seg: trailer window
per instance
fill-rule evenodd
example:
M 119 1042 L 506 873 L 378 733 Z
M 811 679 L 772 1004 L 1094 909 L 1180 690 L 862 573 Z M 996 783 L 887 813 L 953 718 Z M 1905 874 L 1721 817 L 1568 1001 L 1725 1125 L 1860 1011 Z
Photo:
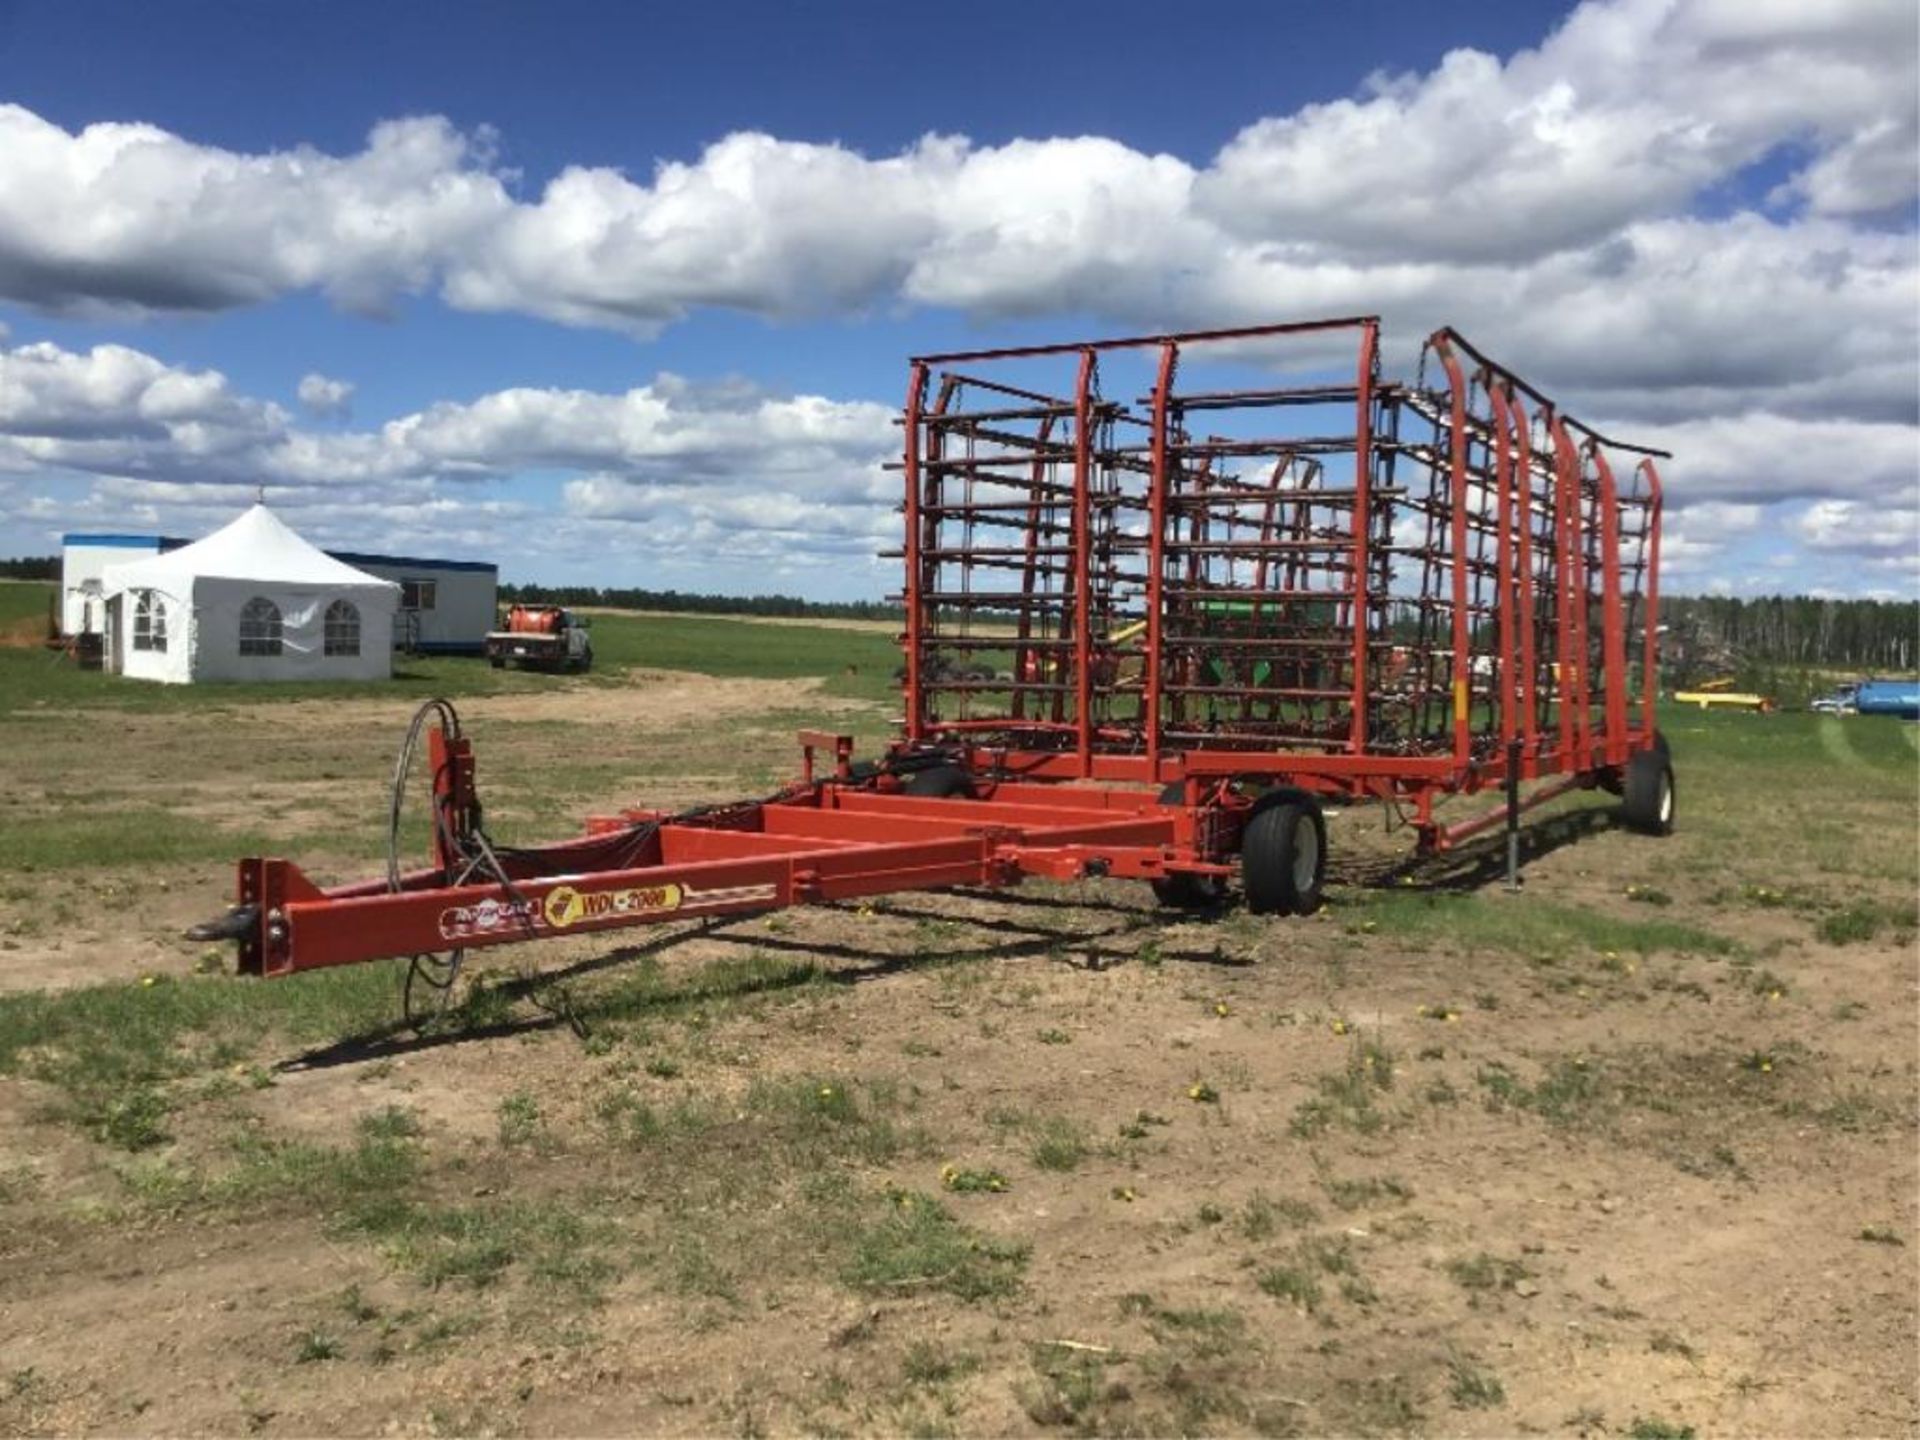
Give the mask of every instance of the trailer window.
M 137 592 L 133 629 L 133 649 L 164 653 L 167 649 L 167 622 L 164 602 L 151 589 Z
M 358 656 L 360 652 L 360 617 L 356 606 L 343 598 L 329 605 L 324 618 L 324 655 L 329 656 Z
M 275 604 L 264 597 L 254 597 L 241 609 L 239 625 L 239 653 L 244 656 L 277 656 L 281 654 L 283 637 L 281 612 Z
M 436 608 L 436 598 L 437 582 L 431 580 L 403 579 L 402 584 L 401 608 L 411 610 L 432 610 Z

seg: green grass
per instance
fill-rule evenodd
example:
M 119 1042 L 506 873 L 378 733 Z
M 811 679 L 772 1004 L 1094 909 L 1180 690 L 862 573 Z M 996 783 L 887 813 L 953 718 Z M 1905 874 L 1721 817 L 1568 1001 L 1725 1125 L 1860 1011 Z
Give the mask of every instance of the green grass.
M 50 603 L 58 593 L 58 586 L 52 582 L 0 580 L 0 631 L 10 631 L 36 621 L 43 629 Z
M 1842 1089 L 1819 1073 L 1818 1057 L 1796 1041 L 1781 1041 L 1764 1049 L 1709 1046 L 1683 1049 L 1638 1044 L 1596 1054 L 1545 1058 L 1531 1078 L 1501 1060 L 1484 1061 L 1475 1075 L 1488 1110 L 1532 1113 L 1553 1126 L 1601 1137 L 1667 1161 L 1689 1175 L 1752 1181 L 1742 1152 L 1750 1155 L 1756 1124 L 1775 1121 L 1811 1124 L 1843 1133 L 1864 1133 L 1911 1121 L 1911 1101 L 1891 1091 L 1878 1093 L 1855 1086 Z
M 1386 1126 L 1390 1117 L 1378 1101 L 1394 1084 L 1395 1066 L 1392 1054 L 1380 1042 L 1355 1037 L 1344 1070 L 1323 1076 L 1317 1082 L 1318 1095 L 1298 1105 L 1290 1123 L 1290 1132 L 1299 1138 L 1314 1138 L 1339 1127 L 1363 1134 L 1373 1134 Z
M 1674 754 L 1679 796 L 1679 825 L 1701 874 L 1733 889 L 1795 890 L 1831 899 L 1866 886 L 1881 887 L 1883 899 L 1911 904 L 1920 887 L 1920 853 L 1913 844 L 1911 819 L 1920 788 L 1920 728 L 1889 717 L 1782 714 L 1763 717 L 1707 714 L 1675 708 L 1660 718 Z
M 1534 1083 L 1529 1084 L 1501 1062 L 1490 1062 L 1479 1071 L 1476 1078 L 1485 1091 L 1490 1109 L 1515 1108 L 1531 1111 L 1556 1124 L 1572 1124 L 1612 1097 L 1610 1087 L 1605 1083 L 1600 1066 L 1582 1056 L 1552 1060 Z
M 339 1342 L 324 1332 L 316 1330 L 308 1330 L 303 1332 L 297 1340 L 294 1357 L 295 1362 L 303 1364 L 339 1359 L 343 1352 Z
M 233 1137 L 222 1160 L 200 1167 L 160 1164 L 126 1171 L 128 1187 L 136 1199 L 160 1211 L 211 1210 L 235 1214 L 315 1214 L 330 1235 L 372 1242 L 388 1260 L 432 1287 L 456 1283 L 477 1288 L 491 1286 L 516 1267 L 531 1281 L 589 1298 L 615 1273 L 611 1223 L 560 1197 L 449 1198 L 440 1194 L 413 1115 L 390 1107 L 359 1118 L 353 1143 L 342 1146 L 264 1137 L 245 1129 Z
M 1407 1184 L 1392 1176 L 1370 1176 L 1351 1179 L 1323 1178 L 1321 1183 L 1329 1198 L 1337 1208 L 1350 1211 L 1386 1203 L 1403 1204 L 1412 1198 L 1413 1192 Z
M 1464 1289 L 1474 1292 L 1489 1292 L 1507 1288 L 1528 1277 L 1530 1272 L 1519 1262 L 1481 1252 L 1473 1256 L 1456 1258 L 1447 1262 L 1445 1268 L 1450 1277 Z
M 291 833 L 261 824 L 238 827 L 185 818 L 160 806 L 107 800 L 99 810 L 79 805 L 0 824 L 0 871 L 80 870 L 106 863 L 117 867 L 227 860 L 246 854 L 299 853 L 339 843 L 332 832 Z
M 1085 1127 L 1068 1117 L 1001 1107 L 988 1110 L 985 1117 L 990 1127 L 1028 1141 L 1028 1158 L 1039 1170 L 1066 1172 L 1076 1169 L 1093 1149 Z
M 1267 1295 L 1307 1311 L 1316 1310 L 1321 1302 L 1322 1290 L 1319 1279 L 1310 1268 L 1298 1264 L 1288 1263 L 1264 1267 L 1256 1274 L 1255 1281 L 1259 1289 Z
M 989 1239 L 958 1221 L 941 1202 L 918 1192 L 895 1191 L 880 1215 L 863 1220 L 851 1234 L 851 1251 L 841 1271 L 842 1280 L 858 1289 L 897 1297 L 933 1291 L 949 1293 L 962 1300 L 973 1301 L 1008 1296 L 1018 1289 L 1029 1252 L 1025 1245 Z
M 1155 1337 L 1163 1342 L 1174 1341 L 1186 1352 L 1198 1358 L 1212 1358 L 1228 1354 L 1244 1343 L 1247 1319 L 1236 1310 L 1195 1307 L 1187 1308 L 1163 1306 L 1147 1294 L 1136 1292 L 1121 1297 L 1120 1307 L 1123 1314 L 1141 1317 Z
M 517 1172 L 506 1154 L 482 1170 L 471 1159 L 442 1157 L 411 1111 L 387 1106 L 359 1117 L 351 1144 L 278 1137 L 241 1123 L 214 1150 L 132 1162 L 122 1173 L 135 1204 L 158 1213 L 311 1215 L 335 1239 L 363 1241 L 425 1286 L 491 1287 L 513 1279 L 572 1305 L 597 1303 L 611 1281 L 638 1268 L 670 1294 L 737 1307 L 754 1287 L 783 1275 L 824 1271 L 856 1289 L 891 1295 L 935 1290 L 970 1301 L 1009 1295 L 1019 1286 L 1026 1248 L 986 1238 L 927 1196 L 862 1183 L 859 1171 L 925 1151 L 924 1139 L 902 1118 L 913 1102 L 890 1080 L 800 1075 L 759 1078 L 738 1098 L 684 1096 L 656 1110 L 616 1083 L 597 1106 L 608 1144 L 592 1145 L 598 1175 L 627 1173 L 655 1200 L 639 1208 L 619 1185 L 579 1183 L 567 1146 L 544 1147 L 549 1169 Z M 501 1106 L 502 1139 L 518 1145 L 546 1133 L 540 1111 L 511 1094 Z M 517 1181 L 535 1173 L 554 1179 L 536 1189 Z
M 1241 1214 L 1241 1229 L 1248 1239 L 1258 1242 L 1271 1238 L 1284 1226 L 1297 1229 L 1313 1224 L 1318 1220 L 1318 1213 L 1311 1204 L 1293 1197 L 1274 1198 L 1257 1188 L 1250 1196 Z
M 499 1142 L 504 1147 L 510 1148 L 534 1144 L 542 1136 L 545 1126 L 545 1117 L 536 1097 L 529 1092 L 517 1091 L 501 1099 L 497 1109 Z
M 375 1028 L 394 1017 L 398 992 L 394 966 L 375 964 L 269 983 L 212 977 L 109 984 L 51 992 L 0 994 L 0 1072 L 46 1082 L 61 1091 L 60 1112 L 104 1142 L 129 1149 L 149 1148 L 167 1139 L 166 1118 L 174 1104 L 172 1082 L 194 1075 L 220 1076 L 272 1039 L 297 1043 L 322 1041 Z
M 948 1166 L 942 1168 L 941 1177 L 944 1188 L 955 1193 L 974 1194 L 996 1194 L 1006 1192 L 1011 1184 L 1002 1173 L 994 1169 Z
M 790 624 L 773 625 L 723 617 L 598 615 L 593 618 L 596 663 L 610 667 L 684 670 L 725 677 L 784 678 L 825 678 L 830 694 L 879 700 L 897 693 L 892 671 L 900 664 L 900 651 L 891 633 Z
M 1506 1398 L 1503 1384 L 1493 1372 L 1465 1359 L 1457 1358 L 1449 1362 L 1449 1394 L 1455 1405 L 1461 1408 L 1494 1408 L 1504 1404 Z
M 199 976 L 0 995 L 0 1072 L 46 1082 L 59 1090 L 58 1113 L 107 1143 L 127 1149 L 149 1149 L 168 1139 L 168 1116 L 181 1100 L 181 1086 L 194 1078 L 231 1088 L 234 1068 L 261 1056 L 388 1029 L 399 1014 L 398 961 L 327 970 L 271 982 L 218 976 Z M 600 979 L 567 987 L 567 1008 L 589 1033 L 634 1020 L 709 1017 L 771 998 L 820 994 L 820 975 L 812 962 L 750 952 L 672 974 L 651 958 Z M 748 1094 L 755 1111 L 781 1108 L 791 1121 L 784 1133 L 856 1133 L 864 1146 L 886 1149 L 903 1143 L 887 1126 L 865 1124 L 864 1100 L 849 1090 L 813 1093 L 843 1083 L 830 1078 L 789 1082 L 761 1079 Z M 486 1028 L 510 1020 L 544 1018 L 538 1007 L 498 984 L 475 983 L 439 1024 L 448 1033 Z M 537 1108 L 529 1115 L 523 1101 L 504 1108 L 500 1118 L 503 1143 L 525 1143 L 539 1130 Z M 645 1121 L 628 1117 L 640 1133 L 661 1122 L 649 1111 Z
M 967 1376 L 980 1368 L 979 1357 L 966 1353 L 951 1351 L 940 1345 L 924 1340 L 915 1340 L 902 1358 L 901 1375 L 910 1384 L 922 1386 L 940 1386 Z
M 1839 945 L 1871 941 L 1884 932 L 1891 932 L 1898 943 L 1912 943 L 1916 923 L 1915 907 L 1911 903 L 1899 905 L 1856 900 L 1822 917 L 1815 926 L 1816 933 L 1826 944 Z
M 1087 1156 L 1089 1148 L 1085 1133 L 1075 1122 L 1058 1116 L 1044 1118 L 1035 1125 L 1030 1158 L 1038 1169 L 1063 1172 L 1075 1170 Z
M 601 1095 L 595 1110 L 607 1137 L 660 1163 L 719 1172 L 733 1165 L 757 1167 L 765 1175 L 810 1174 L 848 1163 L 885 1164 L 904 1154 L 927 1154 L 929 1141 L 904 1115 L 907 1103 L 896 1085 L 885 1081 L 858 1081 L 833 1074 L 756 1078 L 738 1101 L 686 1094 L 658 1106 L 625 1085 L 616 1084 Z
M 1101 1434 L 1107 1429 L 1102 1402 L 1115 1395 L 1107 1380 L 1106 1371 L 1113 1359 L 1108 1356 L 1041 1345 L 1033 1346 L 1031 1357 L 1037 1382 L 1021 1391 L 1027 1417 L 1040 1426 L 1070 1427 L 1077 1433 Z
M 1628 1440 L 1695 1440 L 1697 1430 L 1691 1425 L 1667 1420 L 1661 1417 L 1649 1417 L 1635 1416 L 1624 1433 Z
M 682 670 L 718 676 L 784 679 L 820 678 L 831 695 L 877 700 L 893 695 L 900 652 L 892 636 L 883 632 L 755 622 L 722 617 L 605 614 L 592 617 L 595 671 L 578 684 L 615 682 L 634 669 Z M 166 713 L 322 699 L 416 699 L 548 691 L 557 683 L 552 676 L 493 668 L 479 657 L 396 657 L 391 681 L 248 683 L 163 685 L 81 670 L 43 649 L 0 648 L 0 718 L 37 709 L 101 708 Z M 51 584 L 0 584 L 0 625 L 43 614 Z
M 1337 1281 L 1342 1296 L 1358 1306 L 1372 1304 L 1378 1296 L 1361 1275 L 1350 1243 L 1344 1239 L 1337 1240 L 1308 1234 L 1295 1241 L 1284 1259 L 1256 1271 L 1255 1284 L 1266 1294 L 1309 1312 L 1318 1310 L 1324 1297 L 1323 1282 L 1329 1279 Z
M 1527 893 L 1515 899 L 1502 895 L 1413 890 L 1385 890 L 1360 893 L 1343 900 L 1339 911 L 1384 933 L 1424 942 L 1443 943 L 1468 953 L 1496 950 L 1532 957 L 1563 958 L 1576 955 L 1631 954 L 1643 956 L 1665 951 L 1714 955 L 1730 954 L 1738 948 L 1732 940 L 1701 928 L 1665 918 L 1631 918 L 1608 915 Z

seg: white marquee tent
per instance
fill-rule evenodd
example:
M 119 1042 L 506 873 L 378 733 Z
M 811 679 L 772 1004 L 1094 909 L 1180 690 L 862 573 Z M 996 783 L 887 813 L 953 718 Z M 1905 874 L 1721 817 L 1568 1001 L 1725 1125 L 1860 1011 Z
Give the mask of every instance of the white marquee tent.
M 176 683 L 210 680 L 386 679 L 391 673 L 392 633 L 400 587 L 335 560 L 302 538 L 260 503 L 201 541 L 148 558 L 104 568 L 106 667 L 127 676 Z

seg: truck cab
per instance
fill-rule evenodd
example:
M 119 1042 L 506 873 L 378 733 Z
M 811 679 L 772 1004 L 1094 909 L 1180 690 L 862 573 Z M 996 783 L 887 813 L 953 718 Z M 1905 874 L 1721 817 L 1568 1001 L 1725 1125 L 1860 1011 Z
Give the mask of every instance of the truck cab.
M 515 604 L 508 610 L 500 628 L 486 636 L 485 652 L 493 668 L 504 668 L 510 664 L 519 668 L 579 672 L 590 671 L 593 657 L 589 619 L 563 607 Z

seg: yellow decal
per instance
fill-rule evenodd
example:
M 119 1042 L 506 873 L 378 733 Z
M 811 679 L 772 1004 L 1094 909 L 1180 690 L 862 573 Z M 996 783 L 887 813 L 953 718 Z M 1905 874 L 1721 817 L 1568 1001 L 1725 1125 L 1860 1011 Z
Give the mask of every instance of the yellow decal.
M 675 883 L 660 886 L 582 893 L 569 886 L 558 886 L 546 896 L 543 907 L 544 918 L 550 927 L 560 930 L 582 922 L 670 911 L 680 908 L 683 898 L 683 889 Z
M 1464 722 L 1467 718 L 1469 706 L 1469 692 L 1467 680 L 1456 679 L 1453 684 L 1454 715 L 1457 722 Z

